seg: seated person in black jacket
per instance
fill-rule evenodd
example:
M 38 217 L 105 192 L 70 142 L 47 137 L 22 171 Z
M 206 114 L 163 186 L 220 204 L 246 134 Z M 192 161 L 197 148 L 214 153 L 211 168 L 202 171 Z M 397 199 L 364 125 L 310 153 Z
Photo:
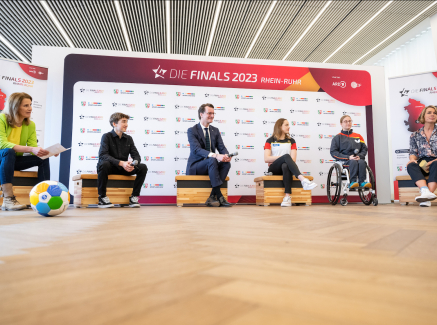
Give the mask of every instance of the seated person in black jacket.
M 363 138 L 360 134 L 354 133 L 351 128 L 352 124 L 352 119 L 348 114 L 341 117 L 340 122 L 342 127 L 342 131 L 334 137 L 331 143 L 330 153 L 333 158 L 339 161 L 343 161 L 345 165 L 349 165 L 350 179 L 350 183 L 349 188 L 357 188 L 359 187 L 370 188 L 371 184 L 365 181 L 366 177 L 366 165 L 365 160 L 368 150 Z
M 108 176 L 112 174 L 119 175 L 132 175 L 136 174 L 132 195 L 130 198 L 129 207 L 139 207 L 138 198 L 148 170 L 146 164 L 140 164 L 141 158 L 131 136 L 125 134 L 128 124 L 129 116 L 118 112 L 111 115 L 109 120 L 110 124 L 114 129 L 110 132 L 106 133 L 102 136 L 99 153 L 99 160 L 97 165 L 98 181 L 97 179 L 99 199 L 98 207 L 103 208 L 114 207 L 106 195 Z M 133 160 L 138 162 L 138 166 L 133 166 L 129 160 L 128 162 L 129 154 Z

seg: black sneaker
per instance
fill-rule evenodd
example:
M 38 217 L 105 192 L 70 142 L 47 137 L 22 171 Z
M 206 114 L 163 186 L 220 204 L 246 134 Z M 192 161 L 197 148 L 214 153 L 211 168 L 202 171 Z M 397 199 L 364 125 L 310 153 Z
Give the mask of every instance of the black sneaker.
M 107 196 L 103 197 L 100 197 L 99 195 L 99 199 L 98 208 L 111 208 L 115 206 L 112 204 Z
M 138 196 L 131 196 L 129 199 L 129 207 L 132 208 L 139 208 L 140 206 L 139 202 L 138 204 L 138 198 L 139 200 Z

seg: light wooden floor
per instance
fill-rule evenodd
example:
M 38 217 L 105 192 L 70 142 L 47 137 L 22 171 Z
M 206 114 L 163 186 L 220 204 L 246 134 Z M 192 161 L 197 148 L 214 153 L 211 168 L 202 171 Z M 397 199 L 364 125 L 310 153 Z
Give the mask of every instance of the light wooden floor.
M 253 324 L 268 325 L 303 324 L 342 325 L 437 324 L 437 209 L 395 205 L 365 206 L 357 204 L 344 207 L 323 205 L 286 208 L 278 207 L 237 206 L 230 209 L 198 207 L 143 207 L 139 209 L 69 209 L 62 216 L 54 218 L 39 217 L 31 211 L 12 213 L 0 212 L 0 324 L 64 324 L 231 325 Z

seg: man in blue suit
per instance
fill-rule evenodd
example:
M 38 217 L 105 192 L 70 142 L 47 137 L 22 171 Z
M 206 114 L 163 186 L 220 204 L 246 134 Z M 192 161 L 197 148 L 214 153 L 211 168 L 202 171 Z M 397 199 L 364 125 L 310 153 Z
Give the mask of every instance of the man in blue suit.
M 227 176 L 231 166 L 230 162 L 232 158 L 228 156 L 229 153 L 223 142 L 219 129 L 210 125 L 214 119 L 214 106 L 209 103 L 200 105 L 198 112 L 200 123 L 188 129 L 188 140 L 190 144 L 190 155 L 187 164 L 187 175 L 209 175 L 211 182 L 212 190 L 210 196 L 206 202 L 206 206 L 215 207 L 221 206 L 226 207 L 230 207 L 231 205 L 222 194 L 220 188 Z M 217 149 L 219 153 L 215 153 Z

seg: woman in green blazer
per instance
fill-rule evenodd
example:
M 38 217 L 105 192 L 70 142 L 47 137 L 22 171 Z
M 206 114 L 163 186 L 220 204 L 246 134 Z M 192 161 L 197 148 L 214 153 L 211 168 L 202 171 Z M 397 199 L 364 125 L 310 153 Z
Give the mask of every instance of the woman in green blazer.
M 12 183 L 14 170 L 24 170 L 33 167 L 38 166 L 38 181 L 50 180 L 50 172 L 49 159 L 44 160 L 40 158 L 48 154 L 49 152 L 38 146 L 36 135 L 35 123 L 30 120 L 32 109 L 32 97 L 24 92 L 22 93 L 13 93 L 9 98 L 8 112 L 0 114 L 0 176 L 1 186 L 3 193 L 3 199 L 2 210 L 18 210 L 25 209 L 26 206 L 19 203 L 14 196 Z M 32 154 L 24 156 L 23 153 L 27 153 Z

